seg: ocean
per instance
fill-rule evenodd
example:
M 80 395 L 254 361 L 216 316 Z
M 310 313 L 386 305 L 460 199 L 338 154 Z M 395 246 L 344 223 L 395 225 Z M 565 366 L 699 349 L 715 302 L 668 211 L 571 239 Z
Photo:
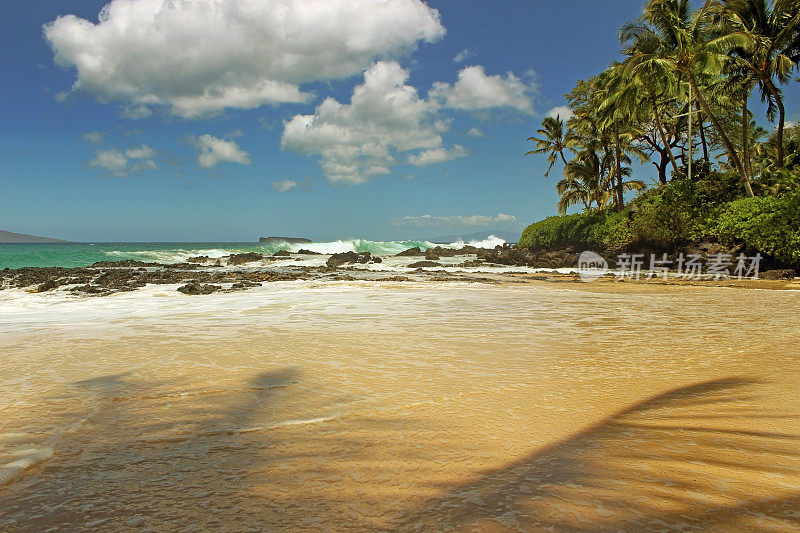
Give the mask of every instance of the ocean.
M 394 241 L 375 241 L 357 238 L 353 239 L 298 244 L 245 242 L 160 242 L 156 243 L 138 242 L 103 243 L 35 244 L 0 244 L 0 268 L 43 267 L 84 267 L 99 261 L 119 261 L 128 259 L 169 264 L 182 262 L 191 257 L 198 256 L 221 257 L 235 253 L 256 252 L 269 255 L 281 250 L 293 252 L 304 249 L 324 254 L 330 254 L 350 251 L 367 252 L 378 256 L 393 255 L 412 247 L 429 248 L 439 245 L 456 249 L 466 245 L 489 248 L 505 243 L 503 239 L 493 235 L 482 241 L 457 241 L 447 244 L 439 244 L 428 241 L 400 240 Z

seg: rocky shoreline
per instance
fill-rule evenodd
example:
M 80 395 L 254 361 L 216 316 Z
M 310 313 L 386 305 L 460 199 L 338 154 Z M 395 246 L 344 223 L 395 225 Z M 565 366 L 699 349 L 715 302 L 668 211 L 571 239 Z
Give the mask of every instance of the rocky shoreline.
M 280 251 L 269 257 L 256 252 L 234 254 L 219 258 L 204 256 L 192 257 L 181 263 L 167 264 L 131 260 L 98 262 L 86 267 L 27 267 L 0 270 L 0 290 L 15 288 L 37 293 L 61 290 L 77 295 L 102 296 L 135 290 L 150 284 L 179 284 L 178 291 L 188 295 L 197 295 L 245 290 L 275 281 L 309 280 L 350 281 L 420 281 L 519 282 L 520 278 L 542 281 L 582 281 L 576 272 L 560 274 L 551 271 L 533 272 L 505 272 L 501 274 L 459 270 L 472 267 L 524 267 L 528 269 L 577 269 L 579 253 L 573 250 L 534 251 L 507 245 L 489 249 L 466 246 L 459 249 L 436 247 L 427 249 L 411 248 L 397 254 L 396 258 L 409 258 L 403 265 L 404 270 L 370 270 L 367 266 L 383 263 L 384 259 L 366 252 L 346 252 L 329 255 L 323 265 L 309 266 L 298 264 L 270 264 L 276 261 L 291 259 L 302 261 L 304 256 L 322 255 L 305 249 L 295 253 Z M 760 279 L 791 281 L 796 276 L 792 269 L 774 269 L 760 272 Z M 701 256 L 703 262 L 709 261 L 712 255 L 724 252 L 734 254 L 735 250 L 720 250 L 713 246 L 700 246 L 686 251 Z M 454 263 L 441 263 L 442 258 L 464 260 Z M 613 258 L 608 264 L 612 270 L 616 266 Z M 447 271 L 443 267 L 457 267 L 457 271 Z

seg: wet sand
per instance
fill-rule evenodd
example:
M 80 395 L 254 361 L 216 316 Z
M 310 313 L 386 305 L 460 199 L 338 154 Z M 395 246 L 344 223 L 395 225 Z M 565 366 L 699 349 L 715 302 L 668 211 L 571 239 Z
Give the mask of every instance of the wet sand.
M 0 346 L 0 506 L 0 530 L 170 531 L 343 530 L 460 531 L 787 531 L 800 528 L 800 334 L 800 292 L 646 283 L 569 283 L 303 282 L 276 282 L 246 292 L 187 297 L 165 285 L 88 301 L 39 302 L 6 311 Z

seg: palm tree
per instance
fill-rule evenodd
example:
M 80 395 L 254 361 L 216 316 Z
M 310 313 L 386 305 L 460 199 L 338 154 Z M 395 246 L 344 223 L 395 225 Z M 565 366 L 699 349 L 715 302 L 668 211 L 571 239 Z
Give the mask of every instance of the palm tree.
M 609 131 L 613 139 L 614 160 L 612 181 L 615 195 L 615 203 L 618 210 L 624 208 L 623 156 L 627 162 L 631 161 L 626 154 L 635 153 L 644 162 L 648 157 L 632 142 L 641 136 L 642 132 L 639 126 L 641 95 L 636 84 L 632 83 L 627 73 L 627 64 L 615 63 L 594 79 L 594 100 L 598 102 L 595 107 L 599 125 Z
M 560 196 L 557 206 L 560 214 L 565 214 L 568 208 L 582 202 L 586 210 L 591 210 L 593 203 L 600 212 L 616 197 L 616 181 L 618 176 L 623 191 L 638 191 L 645 188 L 645 183 L 640 180 L 624 180 L 631 175 L 631 167 L 623 165 L 631 161 L 625 153 L 621 157 L 622 164 L 617 172 L 613 172 L 615 155 L 602 147 L 597 141 L 590 143 L 582 150 L 577 153 L 576 157 L 566 165 L 563 172 L 564 178 L 557 183 L 556 189 Z
M 661 107 L 657 101 L 662 98 L 674 94 L 677 81 L 672 70 L 659 63 L 640 60 L 658 53 L 662 42 L 653 33 L 645 32 L 633 33 L 629 36 L 627 32 L 628 24 L 620 29 L 619 38 L 623 45 L 629 45 L 625 52 L 628 57 L 624 64 L 626 70 L 625 75 L 628 80 L 629 100 L 637 101 L 646 100 L 649 104 L 656 130 L 675 174 L 679 173 L 678 166 L 665 130 L 662 120 Z M 660 175 L 662 183 L 666 181 L 660 169 Z
M 609 182 L 604 172 L 601 159 L 593 147 L 578 152 L 574 159 L 567 163 L 563 171 L 564 178 L 557 183 L 556 189 L 560 197 L 557 206 L 560 214 L 565 214 L 569 207 L 582 201 L 587 211 L 594 203 L 600 211 L 604 208 L 611 196 L 609 189 Z
M 723 0 L 725 9 L 721 11 L 722 15 L 733 19 L 735 28 L 744 28 L 750 35 L 754 44 L 749 50 L 736 49 L 735 54 L 741 59 L 741 63 L 758 85 L 762 101 L 766 101 L 768 105 L 767 114 L 772 122 L 778 116 L 777 143 L 777 167 L 783 167 L 783 133 L 785 121 L 785 110 L 782 93 L 775 83 L 784 84 L 790 81 L 792 72 L 798 61 L 798 44 L 800 32 L 800 3 L 795 0 L 776 0 L 772 2 L 765 0 Z
M 703 112 L 713 125 L 728 154 L 729 158 L 738 172 L 748 195 L 754 196 L 745 168 L 734 146 L 717 116 L 713 111 L 697 78 L 719 75 L 730 58 L 727 53 L 734 49 L 748 50 L 752 48 L 752 38 L 749 33 L 731 23 L 726 31 L 720 35 L 713 34 L 714 25 L 711 15 L 715 14 L 707 5 L 692 14 L 688 0 L 650 0 L 645 6 L 641 20 L 628 24 L 622 36 L 626 41 L 640 36 L 659 40 L 660 44 L 654 51 L 640 56 L 639 61 L 642 65 L 650 62 L 653 66 L 668 67 L 685 76 L 692 91 Z
M 556 190 L 560 197 L 557 203 L 558 212 L 562 215 L 566 214 L 569 207 L 582 203 L 585 211 L 589 210 L 591 206 L 592 193 L 589 188 L 589 184 L 578 178 L 570 178 L 564 177 L 556 184 Z
M 546 117 L 542 122 L 542 127 L 536 131 L 542 138 L 530 137 L 526 140 L 536 142 L 537 148 L 524 154 L 526 156 L 532 154 L 548 154 L 548 159 L 549 165 L 547 170 L 544 175 L 548 176 L 559 155 L 564 165 L 568 164 L 564 155 L 564 150 L 569 149 L 573 149 L 575 145 L 575 141 L 574 137 L 569 129 L 565 130 L 564 123 L 558 114 L 554 117 Z

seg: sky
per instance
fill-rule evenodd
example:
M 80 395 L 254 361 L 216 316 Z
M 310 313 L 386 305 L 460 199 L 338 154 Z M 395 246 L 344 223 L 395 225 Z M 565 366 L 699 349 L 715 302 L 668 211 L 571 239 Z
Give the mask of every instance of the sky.
M 527 224 L 556 213 L 554 187 L 560 167 L 545 180 L 545 157 L 523 157 L 543 117 L 557 112 L 577 79 L 595 75 L 620 55 L 616 28 L 640 13 L 643 0 L 480 1 L 242 0 L 236 2 L 171 0 L 55 1 L 3 0 L 0 13 L 0 229 L 80 241 L 252 241 L 263 235 L 299 236 L 320 240 L 359 238 L 387 240 L 495 230 L 520 232 Z M 787 89 L 787 120 L 800 120 L 797 86 Z M 639 177 L 651 182 L 656 171 L 645 166 Z

